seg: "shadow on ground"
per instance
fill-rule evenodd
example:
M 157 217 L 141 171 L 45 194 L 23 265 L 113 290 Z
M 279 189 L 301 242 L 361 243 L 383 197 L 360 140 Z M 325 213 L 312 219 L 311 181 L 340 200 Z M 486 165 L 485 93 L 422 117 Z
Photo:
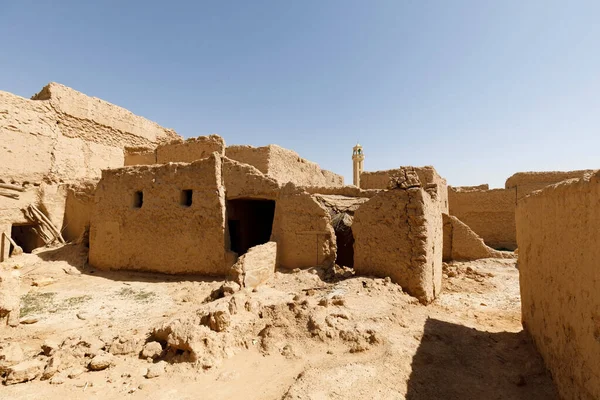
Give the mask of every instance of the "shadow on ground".
M 552 380 L 526 331 L 516 333 L 508 332 L 490 333 L 443 321 L 429 318 L 425 324 L 423 338 L 412 362 L 412 372 L 408 381 L 407 400 L 455 399 L 466 400 L 510 399 L 529 400 L 549 400 L 558 399 Z
M 83 274 L 97 276 L 116 281 L 135 282 L 208 282 L 223 281 L 223 278 L 218 278 L 201 275 L 185 275 L 187 274 L 173 275 L 152 272 L 119 270 L 109 271 L 99 270 L 90 266 L 87 261 L 88 253 L 88 249 L 82 245 L 76 244 L 67 244 L 53 249 L 43 249 L 35 254 L 44 261 L 64 261 L 76 269 Z

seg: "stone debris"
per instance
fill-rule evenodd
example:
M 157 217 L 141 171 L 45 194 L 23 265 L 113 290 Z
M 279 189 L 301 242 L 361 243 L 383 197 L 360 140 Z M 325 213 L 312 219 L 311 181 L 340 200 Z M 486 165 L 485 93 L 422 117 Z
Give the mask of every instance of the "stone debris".
M 265 282 L 274 274 L 276 268 L 277 246 L 276 242 L 268 242 L 268 243 L 250 248 L 247 253 L 241 256 L 233 266 L 231 273 L 234 280 L 243 287 L 253 289 Z
M 7 375 L 4 383 L 8 385 L 30 381 L 38 378 L 41 374 L 44 368 L 44 362 L 37 360 L 28 360 L 12 366 L 7 368 Z
M 88 367 L 91 371 L 98 371 L 103 370 L 115 364 L 115 359 L 113 355 L 109 353 L 103 353 L 97 355 L 90 360 Z
M 159 362 L 154 364 L 153 364 L 148 368 L 146 373 L 145 376 L 147 379 L 150 379 L 158 377 L 164 374 L 165 372 L 166 362 L 162 361 Z

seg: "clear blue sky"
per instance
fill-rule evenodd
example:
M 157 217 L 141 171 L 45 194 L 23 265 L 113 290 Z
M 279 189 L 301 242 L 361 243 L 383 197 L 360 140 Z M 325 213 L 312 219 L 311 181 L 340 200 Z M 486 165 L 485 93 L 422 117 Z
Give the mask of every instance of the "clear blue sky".
M 175 1 L 60 1 L 0 0 L 0 88 L 28 98 L 52 80 L 124 107 L 188 137 L 218 133 L 230 144 L 262 145 L 276 143 L 345 176 L 351 184 L 351 149 L 358 139 L 365 148 L 365 170 L 389 169 L 404 165 L 433 165 L 453 186 L 486 183 L 500 187 L 513 172 L 529 170 L 562 170 L 600 167 L 600 1 L 493 1 L 427 0 Z

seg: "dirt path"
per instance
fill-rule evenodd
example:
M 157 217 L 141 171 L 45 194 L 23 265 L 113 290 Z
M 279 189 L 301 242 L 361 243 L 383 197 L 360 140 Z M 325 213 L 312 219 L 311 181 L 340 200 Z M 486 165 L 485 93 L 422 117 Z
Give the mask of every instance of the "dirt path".
M 278 272 L 269 284 L 255 292 L 241 291 L 207 303 L 203 302 L 222 282 L 131 273 L 102 273 L 86 267 L 84 250 L 69 247 L 14 259 L 0 267 L 20 271 L 24 317 L 39 319 L 35 324 L 0 328 L 3 349 L 18 343 L 25 359 L 35 358 L 46 364 L 53 356 L 39 355 L 44 341 L 57 342 L 55 354 L 74 354 L 48 379 L 0 387 L 0 398 L 34 399 L 43 394 L 45 398 L 220 399 L 234 398 L 255 399 L 556 399 L 553 384 L 532 344 L 521 328 L 518 277 L 514 262 L 489 260 L 447 266 L 443 294 L 431 305 L 424 307 L 387 280 L 361 277 L 324 281 L 325 271 Z M 170 339 L 161 342 L 164 349 L 161 359 L 170 356 L 170 363 L 141 359 L 138 354 L 156 327 L 170 329 Z M 113 353 L 113 367 L 90 373 L 87 366 L 94 354 Z M 222 332 L 202 326 L 206 315 L 222 323 Z M 166 365 L 154 379 L 144 378 L 149 367 Z

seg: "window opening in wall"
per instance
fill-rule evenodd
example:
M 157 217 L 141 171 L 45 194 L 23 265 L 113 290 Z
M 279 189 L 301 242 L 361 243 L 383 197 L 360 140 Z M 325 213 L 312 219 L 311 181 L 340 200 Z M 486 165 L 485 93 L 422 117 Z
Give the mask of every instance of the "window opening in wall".
M 227 201 L 228 226 L 230 237 L 230 249 L 240 255 L 245 254 L 250 247 L 266 243 L 270 240 L 274 216 L 275 206 L 275 201 L 271 200 L 255 199 L 236 199 Z
M 181 191 L 180 200 L 180 204 L 183 206 L 188 207 L 192 205 L 193 194 L 193 190 L 183 190 Z
M 133 207 L 136 208 L 141 208 L 143 204 L 143 192 L 141 191 L 135 191 L 133 195 Z
M 17 246 L 21 247 L 22 251 L 25 253 L 30 253 L 36 248 L 44 246 L 45 244 L 38 234 L 36 230 L 37 225 L 33 224 L 27 224 L 23 225 L 13 225 L 11 228 L 11 238 Z M 14 251 L 14 247 L 11 243 L 11 246 L 9 254 L 10 254 Z

